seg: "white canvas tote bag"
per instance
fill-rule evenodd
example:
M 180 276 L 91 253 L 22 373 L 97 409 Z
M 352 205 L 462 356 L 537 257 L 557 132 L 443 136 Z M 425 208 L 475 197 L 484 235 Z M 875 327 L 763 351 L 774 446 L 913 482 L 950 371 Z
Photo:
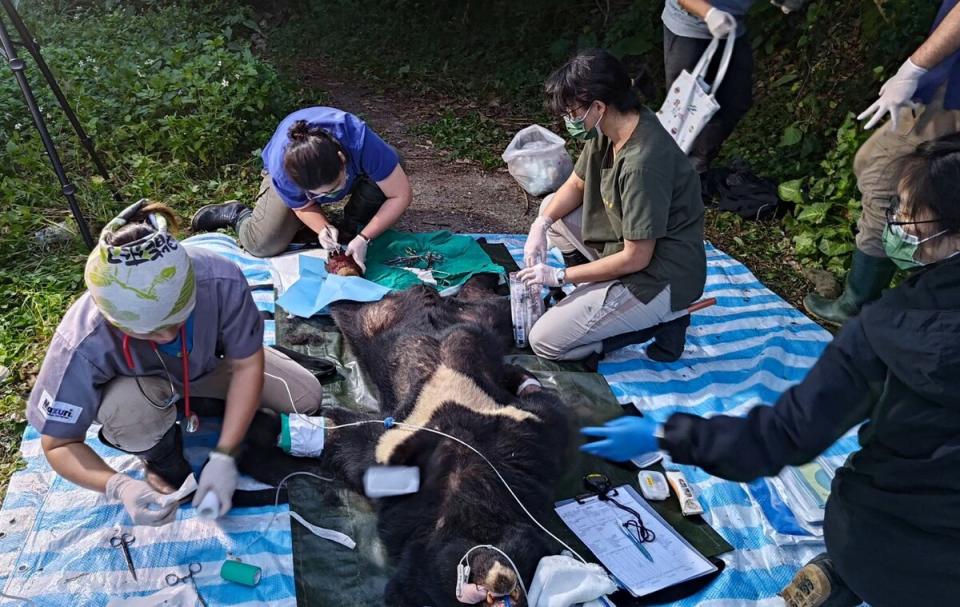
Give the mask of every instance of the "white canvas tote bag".
M 714 93 L 721 84 L 729 67 L 735 42 L 735 33 L 731 33 L 726 40 L 720 65 L 713 83 L 707 83 L 705 79 L 707 70 L 720 44 L 721 39 L 713 38 L 692 73 L 684 69 L 671 86 L 665 100 L 657 115 L 661 123 L 685 153 L 689 152 L 696 138 L 704 127 L 720 108 Z

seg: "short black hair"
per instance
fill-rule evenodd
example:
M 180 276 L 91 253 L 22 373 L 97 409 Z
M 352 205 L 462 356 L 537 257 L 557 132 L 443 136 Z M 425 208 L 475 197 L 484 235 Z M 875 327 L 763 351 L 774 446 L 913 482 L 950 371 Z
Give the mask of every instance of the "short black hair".
M 622 63 L 613 55 L 602 49 L 591 49 L 578 54 L 557 70 L 548 78 L 545 84 L 546 105 L 555 115 L 561 115 L 576 107 L 588 105 L 594 101 L 600 101 L 622 112 L 640 110 L 642 106 L 633 82 Z
M 285 149 L 283 163 L 286 174 L 296 185 L 305 190 L 310 190 L 331 184 L 339 177 L 343 164 L 338 153 L 346 155 L 339 141 L 331 134 L 320 126 L 310 124 L 304 120 L 297 120 L 288 131 L 289 143 Z
M 922 143 L 912 152 L 899 161 L 899 187 L 903 189 L 907 195 L 902 201 L 903 211 L 914 218 L 926 211 L 939 221 L 940 229 L 953 233 L 960 232 L 960 149 L 960 133 L 954 133 L 940 138 Z

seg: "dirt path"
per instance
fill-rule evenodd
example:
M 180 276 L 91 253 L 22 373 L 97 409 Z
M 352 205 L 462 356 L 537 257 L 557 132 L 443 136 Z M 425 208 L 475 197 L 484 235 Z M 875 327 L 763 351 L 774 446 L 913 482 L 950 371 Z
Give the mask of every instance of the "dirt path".
M 526 203 L 521 189 L 505 170 L 485 171 L 473 163 L 448 160 L 430 141 L 413 133 L 415 127 L 433 119 L 435 114 L 444 110 L 443 100 L 419 98 L 401 98 L 392 93 L 387 96 L 379 95 L 363 83 L 363 77 L 354 77 L 315 59 L 299 61 L 295 67 L 301 84 L 310 89 L 328 93 L 330 105 L 361 116 L 385 141 L 401 150 L 414 191 L 413 204 L 397 225 L 401 229 L 419 231 L 447 229 L 462 232 L 526 233 L 536 212 L 537 199 L 533 199 L 529 215 L 524 215 Z

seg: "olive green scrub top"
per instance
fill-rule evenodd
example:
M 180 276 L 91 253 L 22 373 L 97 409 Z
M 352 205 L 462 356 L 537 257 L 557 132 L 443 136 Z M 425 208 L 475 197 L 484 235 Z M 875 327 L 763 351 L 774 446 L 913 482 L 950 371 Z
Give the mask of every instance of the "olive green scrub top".
M 640 302 L 648 303 L 669 285 L 671 289 L 671 307 L 675 312 L 685 308 L 702 296 L 706 275 L 706 262 L 704 244 L 704 208 L 701 196 L 699 177 L 690 162 L 650 110 L 643 108 L 636 128 L 624 146 L 614 155 L 612 141 L 602 133 L 587 143 L 575 166 L 575 172 L 585 182 L 581 239 L 605 257 L 623 250 L 624 240 L 657 240 L 650 264 L 638 272 L 618 278 Z

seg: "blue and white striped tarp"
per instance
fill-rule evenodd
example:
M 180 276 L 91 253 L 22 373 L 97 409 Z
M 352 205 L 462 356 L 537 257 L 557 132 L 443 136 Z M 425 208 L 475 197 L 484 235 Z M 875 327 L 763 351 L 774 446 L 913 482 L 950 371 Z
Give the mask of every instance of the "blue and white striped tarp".
M 28 427 L 21 448 L 27 467 L 13 476 L 0 515 L 0 586 L 5 594 L 30 597 L 37 605 L 105 605 L 111 598 L 142 596 L 165 589 L 164 577 L 173 571 L 185 576 L 190 561 L 204 564 L 196 582 L 210 605 L 295 605 L 291 541 L 285 505 L 265 538 L 250 546 L 270 519 L 274 508 L 236 509 L 214 524 L 198 519 L 192 508 L 181 508 L 176 523 L 159 529 L 131 526 L 120 505 L 107 503 L 101 495 L 77 487 L 53 474 L 42 454 L 37 433 Z M 656 420 L 663 420 L 674 411 L 743 413 L 756 403 L 772 403 L 783 390 L 803 378 L 831 336 L 763 286 L 741 263 L 708 245 L 708 279 L 705 297 L 717 297 L 718 305 L 694 314 L 684 358 L 673 364 L 654 363 L 646 359 L 641 346 L 628 347 L 608 357 L 599 367 L 620 403 L 632 402 Z M 801 565 L 824 547 L 817 538 L 776 533 L 744 485 L 722 481 L 690 466 L 682 469 L 697 487 L 710 524 L 736 548 L 724 557 L 728 568 L 703 591 L 677 604 L 684 607 L 696 605 L 724 607 L 781 605 L 776 595 Z M 271 283 L 269 262 L 244 255 L 229 236 L 211 234 L 191 238 L 189 243 L 215 250 L 239 264 L 254 287 Z M 229 550 L 264 568 L 264 581 L 253 589 L 224 583 L 217 573 Z M 131 549 L 141 582 L 131 580 L 120 551 L 109 547 L 109 539 L 119 524 L 138 537 Z M 89 444 L 118 470 L 133 470 L 135 459 L 100 445 L 91 432 Z M 856 437 L 848 434 L 826 453 L 835 465 L 857 446 Z M 503 242 L 518 261 L 522 258 L 523 236 L 485 235 L 489 242 Z M 272 312 L 273 299 L 264 295 L 257 302 L 261 310 Z M 0 604 L 21 604 L 2 598 Z M 551 263 L 560 263 L 555 251 Z
M 767 288 L 742 264 L 709 244 L 707 248 L 708 276 L 704 296 L 718 298 L 715 306 L 693 313 L 684 356 L 675 363 L 659 363 L 647 359 L 640 345 L 626 347 L 607 356 L 598 367 L 620 403 L 633 403 L 646 415 L 661 423 L 676 410 L 703 415 L 718 413 L 741 415 L 757 404 L 772 404 L 785 389 L 803 379 L 832 336 Z M 696 487 L 706 511 L 705 518 L 736 550 L 721 557 L 728 566 L 713 583 L 697 594 L 675 604 L 681 606 L 730 607 L 783 604 L 777 594 L 805 562 L 825 549 L 821 539 L 808 536 L 794 536 L 778 533 L 771 525 L 745 485 L 714 478 L 696 467 L 679 466 Z M 856 436 L 851 432 L 826 451 L 827 462 L 838 467 L 849 453 L 859 448 Z M 504 243 L 520 264 L 525 237 L 487 235 L 488 241 Z M 559 255 L 552 255 L 552 263 L 559 265 Z

